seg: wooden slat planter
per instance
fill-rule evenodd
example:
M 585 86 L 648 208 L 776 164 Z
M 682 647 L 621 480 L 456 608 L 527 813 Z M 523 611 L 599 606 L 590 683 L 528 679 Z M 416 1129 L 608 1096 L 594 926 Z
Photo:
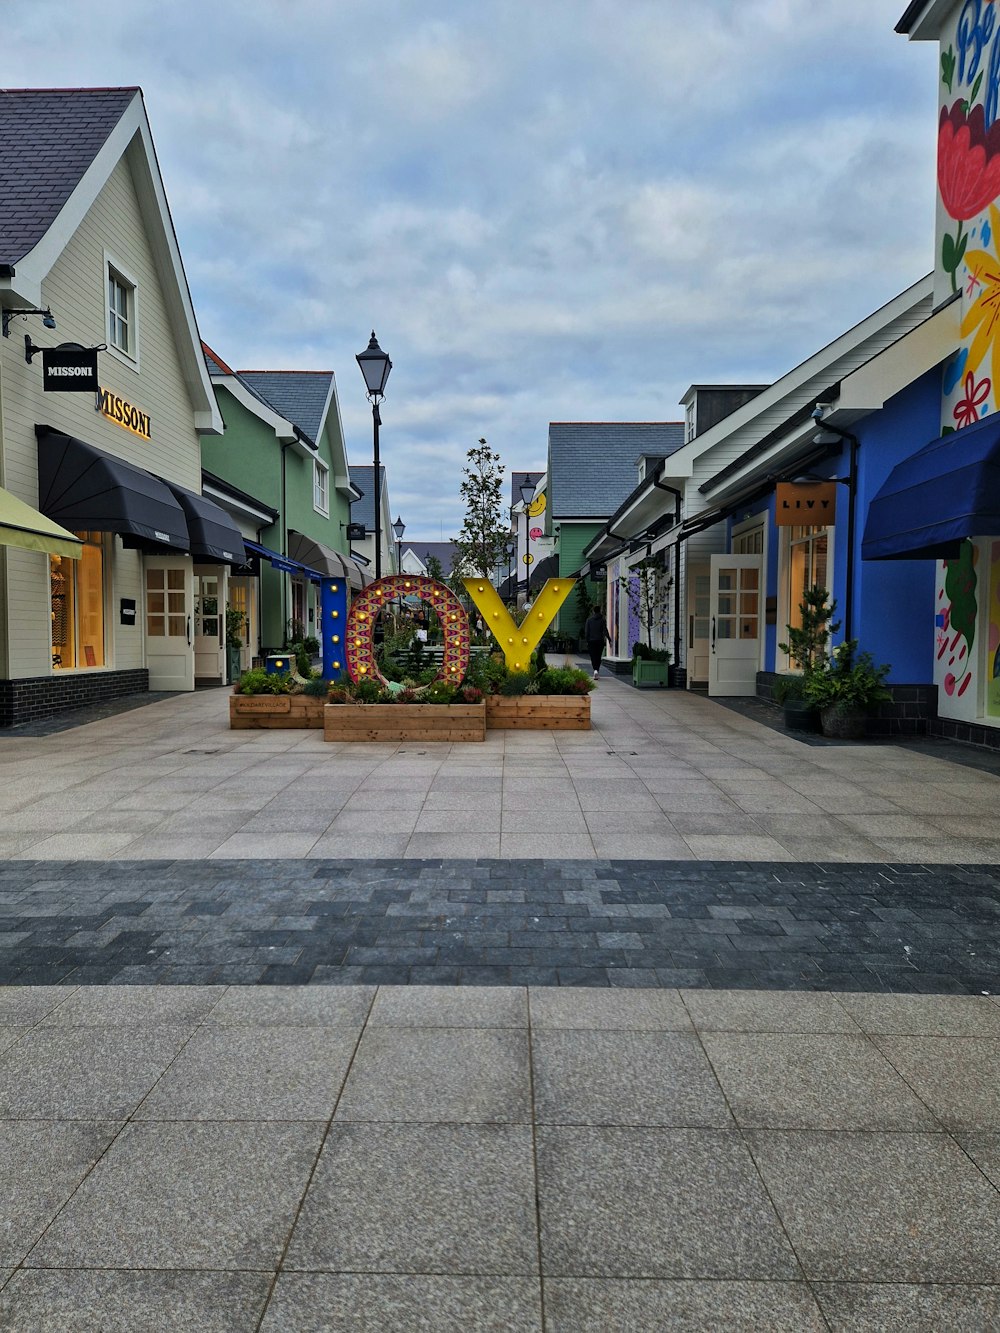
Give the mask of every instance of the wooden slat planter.
M 254 695 L 232 694 L 230 698 L 230 729 L 265 729 L 276 728 L 299 729 L 307 728 L 320 729 L 324 726 L 325 698 L 302 695 Z
M 529 695 L 513 697 L 491 695 L 486 698 L 486 724 L 488 729 L 565 730 L 591 730 L 591 703 L 589 695 Z
M 473 704 L 331 704 L 326 706 L 324 717 L 324 740 L 329 741 L 464 741 L 485 742 L 486 724 L 485 703 Z

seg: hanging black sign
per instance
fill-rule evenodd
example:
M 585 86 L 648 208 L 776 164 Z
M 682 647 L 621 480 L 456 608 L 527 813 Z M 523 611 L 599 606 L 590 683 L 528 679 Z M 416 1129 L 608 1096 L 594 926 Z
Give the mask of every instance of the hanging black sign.
M 352 523 L 347 525 L 347 537 L 348 541 L 363 541 L 367 535 L 364 523 Z
M 94 391 L 98 390 L 97 349 L 46 348 L 42 350 L 43 376 L 43 391 Z

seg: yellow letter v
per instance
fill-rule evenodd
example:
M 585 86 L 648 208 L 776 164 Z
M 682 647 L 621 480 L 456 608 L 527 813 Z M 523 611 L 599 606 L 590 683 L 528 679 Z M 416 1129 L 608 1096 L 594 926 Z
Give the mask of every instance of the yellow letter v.
M 542 588 L 536 595 L 531 609 L 520 626 L 515 623 L 494 587 L 485 580 L 465 577 L 462 581 L 473 602 L 481 613 L 486 626 L 495 636 L 503 650 L 508 668 L 512 671 L 528 671 L 530 655 L 551 623 L 574 586 L 576 580 L 569 578 L 548 579 Z

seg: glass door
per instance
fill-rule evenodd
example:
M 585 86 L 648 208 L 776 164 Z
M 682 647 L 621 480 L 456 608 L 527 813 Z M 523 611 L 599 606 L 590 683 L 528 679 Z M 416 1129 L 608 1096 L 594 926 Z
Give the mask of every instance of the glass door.
M 224 677 L 224 617 L 222 610 L 225 604 L 224 575 L 220 567 L 209 569 L 195 569 L 193 582 L 194 602 L 194 670 L 196 680 L 215 681 L 222 682 Z
M 193 599 L 193 569 L 190 559 L 177 556 L 145 556 L 145 641 L 150 690 L 180 691 L 194 689 L 194 660 L 192 615 Z

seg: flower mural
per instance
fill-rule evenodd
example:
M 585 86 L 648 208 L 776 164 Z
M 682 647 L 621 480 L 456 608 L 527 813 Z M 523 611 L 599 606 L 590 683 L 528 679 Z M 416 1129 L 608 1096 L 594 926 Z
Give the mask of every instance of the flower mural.
M 978 296 L 962 318 L 961 333 L 962 339 L 971 339 L 966 367 L 966 386 L 970 374 L 976 371 L 989 354 L 992 383 L 996 385 L 1000 371 L 1000 260 L 992 248 L 968 251 L 965 264 L 978 276 L 980 287 Z M 991 239 L 995 244 L 1000 226 L 1000 213 L 994 205 L 990 204 Z
M 955 102 L 951 108 L 942 108 L 939 124 L 937 168 L 939 189 L 943 206 L 951 218 L 961 222 L 973 219 L 1000 195 L 1000 120 L 986 128 L 984 107 L 980 104 L 969 109 L 966 101 L 962 99 Z
M 989 377 L 985 377 L 977 383 L 970 371 L 965 377 L 964 388 L 964 397 L 959 400 L 952 412 L 959 428 L 975 423 L 979 420 L 979 410 L 987 401 L 990 395 L 991 381 Z

